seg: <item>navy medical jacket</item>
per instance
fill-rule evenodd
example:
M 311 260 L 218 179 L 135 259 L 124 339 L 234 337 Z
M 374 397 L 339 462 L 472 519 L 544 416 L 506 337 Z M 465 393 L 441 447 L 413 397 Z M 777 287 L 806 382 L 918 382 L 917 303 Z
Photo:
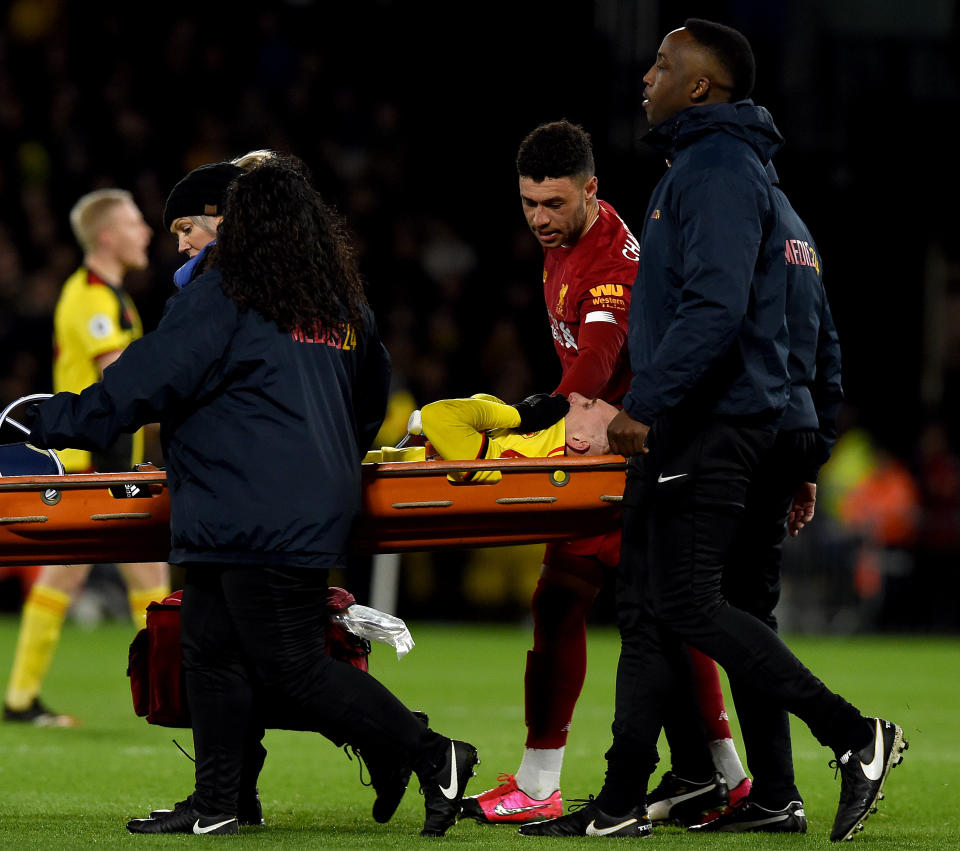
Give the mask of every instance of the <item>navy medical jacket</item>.
M 838 336 L 823 283 L 823 261 L 815 242 L 806 225 L 780 189 L 779 179 L 772 164 L 766 169 L 776 189 L 775 198 L 780 214 L 787 279 L 786 317 L 789 334 L 789 350 L 788 365 L 791 386 L 789 402 L 780 428 L 784 430 L 807 429 L 817 431 L 819 456 L 812 460 L 812 469 L 808 471 L 806 481 L 815 481 L 818 469 L 828 458 L 836 441 L 838 428 L 837 420 L 843 397 L 841 378 L 841 352 Z
M 171 562 L 264 563 L 297 567 L 330 566 L 343 549 L 360 502 L 360 460 L 384 419 L 391 364 L 368 311 L 367 326 L 338 337 L 322 328 L 306 328 L 290 334 L 252 310 L 240 310 L 221 288 L 220 269 L 212 268 L 170 299 L 158 328 L 129 346 L 98 382 L 79 394 L 60 393 L 35 408 L 30 441 L 42 447 L 104 449 L 119 435 L 151 422 L 160 422 L 171 498 Z
M 749 101 L 687 108 L 650 131 L 644 139 L 664 154 L 671 165 L 651 196 L 641 237 L 640 261 L 630 309 L 629 342 L 633 380 L 623 405 L 632 418 L 650 426 L 658 416 L 680 405 L 698 414 L 752 418 L 777 423 L 786 406 L 788 395 L 787 351 L 788 337 L 785 322 L 786 279 L 783 243 L 778 240 L 779 215 L 772 184 L 764 168 L 783 141 L 768 112 Z

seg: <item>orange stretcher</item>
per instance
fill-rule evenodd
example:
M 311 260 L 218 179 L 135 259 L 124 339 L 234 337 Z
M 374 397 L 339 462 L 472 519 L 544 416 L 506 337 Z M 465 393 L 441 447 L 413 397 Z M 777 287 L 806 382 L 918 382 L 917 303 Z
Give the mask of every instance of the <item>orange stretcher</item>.
M 349 548 L 355 553 L 382 553 L 544 542 L 609 532 L 618 527 L 626 464 L 620 455 L 550 459 L 519 458 L 464 462 L 435 461 L 362 464 L 362 507 Z M 0 477 L 0 565 L 161 561 L 168 557 L 170 505 L 165 472 L 159 469 L 127 473 L 8 476 Z M 495 484 L 465 484 L 448 481 L 447 474 L 497 468 L 503 478 Z
M 369 554 L 534 543 L 605 534 L 618 528 L 626 465 L 621 455 L 534 459 L 518 458 L 476 461 L 393 461 L 362 464 L 362 507 L 349 544 L 351 552 Z M 165 472 L 148 463 L 129 473 L 65 474 L 56 452 L 43 452 L 22 444 L 0 446 L 13 466 L 0 470 L 0 566 L 165 561 L 169 554 L 170 503 Z M 13 402 L 0 412 L 0 428 L 5 422 L 28 435 L 29 430 L 9 415 L 16 407 L 48 396 L 38 393 Z M 483 470 L 500 470 L 500 480 L 491 484 L 453 481 L 460 474 Z M 25 472 L 45 471 L 43 475 L 3 475 L 26 457 Z M 35 456 L 41 456 L 45 466 L 33 467 Z

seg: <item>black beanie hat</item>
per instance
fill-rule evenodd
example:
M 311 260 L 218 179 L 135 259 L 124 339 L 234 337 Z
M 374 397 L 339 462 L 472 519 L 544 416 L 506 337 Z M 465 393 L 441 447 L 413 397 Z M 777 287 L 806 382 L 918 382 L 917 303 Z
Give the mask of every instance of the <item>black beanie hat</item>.
M 228 185 L 236 178 L 245 173 L 245 170 L 229 162 L 220 162 L 202 165 L 191 171 L 174 186 L 167 199 L 163 215 L 164 229 L 168 231 L 175 220 L 182 217 L 197 216 L 217 216 L 223 214 L 223 203 Z

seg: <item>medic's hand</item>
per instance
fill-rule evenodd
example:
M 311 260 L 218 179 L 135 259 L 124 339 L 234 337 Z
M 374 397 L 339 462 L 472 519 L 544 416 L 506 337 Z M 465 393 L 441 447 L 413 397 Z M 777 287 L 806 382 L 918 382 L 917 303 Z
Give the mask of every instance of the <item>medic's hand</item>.
M 813 519 L 815 510 L 817 484 L 807 482 L 800 485 L 794 496 L 792 505 L 787 520 L 787 525 L 790 535 L 795 537 L 804 526 Z
M 625 410 L 620 410 L 609 424 L 607 430 L 607 435 L 611 451 L 626 457 L 641 454 L 647 454 L 649 451 L 646 445 L 646 440 L 650 427 L 631 418 Z
M 553 395 L 542 393 L 532 395 L 514 406 L 520 415 L 520 423 L 517 428 L 522 433 L 528 433 L 542 430 L 548 428 L 563 419 L 569 410 L 569 402 L 565 396 L 561 394 Z

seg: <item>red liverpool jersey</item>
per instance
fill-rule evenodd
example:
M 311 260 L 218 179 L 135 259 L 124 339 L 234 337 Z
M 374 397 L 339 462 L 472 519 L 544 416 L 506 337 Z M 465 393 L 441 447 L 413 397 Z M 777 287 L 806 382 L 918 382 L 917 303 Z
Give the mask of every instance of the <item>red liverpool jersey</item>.
M 543 279 L 545 300 L 554 343 L 562 366 L 562 379 L 557 391 L 566 394 L 574 391 L 589 398 L 600 398 L 619 406 L 629 386 L 631 375 L 626 341 L 630 295 L 638 266 L 639 244 L 625 223 L 608 203 L 599 200 L 599 217 L 574 246 L 545 249 Z

